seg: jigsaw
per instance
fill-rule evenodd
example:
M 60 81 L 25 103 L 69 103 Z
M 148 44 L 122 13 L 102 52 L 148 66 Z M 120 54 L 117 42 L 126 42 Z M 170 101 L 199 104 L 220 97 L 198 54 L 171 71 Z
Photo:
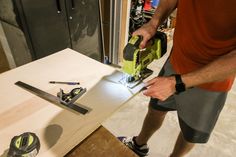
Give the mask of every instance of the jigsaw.
M 142 36 L 132 36 L 128 43 L 125 47 L 123 53 L 123 65 L 122 70 L 124 74 L 124 75 L 120 81 L 120 83 L 121 83 L 130 88 L 134 88 L 137 85 L 144 79 L 151 75 L 154 72 L 146 67 L 154 60 L 160 58 L 166 53 L 167 49 L 167 37 L 165 33 L 157 31 L 157 32 L 153 38 L 149 40 L 149 41 L 144 49 L 140 49 L 139 46 L 142 40 Z

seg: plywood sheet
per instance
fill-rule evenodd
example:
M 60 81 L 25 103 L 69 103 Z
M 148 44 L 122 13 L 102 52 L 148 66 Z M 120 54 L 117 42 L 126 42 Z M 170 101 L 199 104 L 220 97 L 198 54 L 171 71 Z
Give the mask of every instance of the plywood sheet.
M 129 90 L 121 84 L 117 83 L 116 79 L 122 75 L 122 73 L 109 66 L 100 63 L 81 54 L 69 49 L 65 49 L 65 50 L 7 72 L 0 75 L 0 95 L 1 99 L 0 104 L 0 155 L 4 156 L 8 150 L 10 141 L 13 136 L 18 135 L 24 132 L 33 132 L 37 134 L 40 139 L 41 145 L 39 156 L 46 157 L 58 157 L 63 156 L 101 125 L 101 123 L 119 108 L 142 88 L 142 84 L 133 90 Z M 28 92 L 19 87 L 14 85 L 15 82 L 22 81 L 29 84 L 55 95 L 59 90 L 61 88 L 68 91 L 78 86 L 76 86 L 49 84 L 50 80 L 63 81 L 79 81 L 82 87 L 89 89 L 83 97 L 78 100 L 78 102 L 92 109 L 92 111 L 85 115 L 76 114 L 48 102 Z

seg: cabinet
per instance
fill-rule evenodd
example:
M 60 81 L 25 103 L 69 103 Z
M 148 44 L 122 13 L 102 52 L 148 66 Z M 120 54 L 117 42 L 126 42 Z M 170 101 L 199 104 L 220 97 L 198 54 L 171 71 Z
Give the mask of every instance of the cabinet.
M 100 4 L 99 0 L 31 0 L 12 0 L 13 6 L 13 12 L 15 16 L 15 20 L 17 24 L 24 34 L 28 48 L 29 48 L 31 56 L 33 60 L 41 58 L 68 47 L 73 49 L 90 57 L 99 61 L 103 61 L 103 47 L 101 30 L 100 9 Z M 9 44 L 15 41 L 9 41 L 8 39 Z M 4 22 L 6 22 L 8 18 L 5 18 Z M 20 53 L 19 49 L 16 53 Z M 8 36 L 7 32 L 5 36 Z M 7 15 L 3 16 L 7 17 Z

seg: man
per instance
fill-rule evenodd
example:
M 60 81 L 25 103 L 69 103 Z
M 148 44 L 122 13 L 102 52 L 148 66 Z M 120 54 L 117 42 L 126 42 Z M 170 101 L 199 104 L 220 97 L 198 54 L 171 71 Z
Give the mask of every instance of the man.
M 169 58 L 163 67 L 158 77 L 147 82 L 147 89 L 143 93 L 151 98 L 149 105 L 149 109 L 140 132 L 138 135 L 131 138 L 123 137 L 119 139 L 140 156 L 146 156 L 149 150 L 147 146 L 147 142 L 154 132 L 159 129 L 168 111 L 176 110 L 178 115 L 179 122 L 181 130 L 177 139 L 174 149 L 169 157 L 181 157 L 188 153 L 193 148 L 195 143 L 206 143 L 208 140 L 226 100 L 227 93 L 230 89 L 234 80 L 236 72 L 236 10 L 235 12 L 236 0 L 230 0 L 226 1 L 220 0 L 161 0 L 159 5 L 152 19 L 146 24 L 135 32 L 133 35 L 143 35 L 143 40 L 140 45 L 141 48 L 145 47 L 146 42 L 156 33 L 157 28 L 170 14 L 173 10 L 177 8 L 177 19 L 173 42 L 173 47 Z

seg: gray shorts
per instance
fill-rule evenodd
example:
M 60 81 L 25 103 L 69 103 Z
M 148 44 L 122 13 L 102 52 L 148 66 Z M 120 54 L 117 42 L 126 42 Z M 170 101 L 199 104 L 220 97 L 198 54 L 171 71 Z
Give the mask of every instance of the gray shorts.
M 187 90 L 177 95 L 175 94 L 164 101 L 160 101 L 152 97 L 149 104 L 151 108 L 162 111 L 177 111 L 179 122 L 180 127 L 184 137 L 188 142 L 195 143 L 205 143 L 207 142 L 214 127 L 221 111 L 224 105 L 227 96 L 227 92 L 214 92 L 205 90 L 200 88 L 194 87 Z M 168 76 L 175 73 L 168 59 L 159 74 L 159 76 Z

